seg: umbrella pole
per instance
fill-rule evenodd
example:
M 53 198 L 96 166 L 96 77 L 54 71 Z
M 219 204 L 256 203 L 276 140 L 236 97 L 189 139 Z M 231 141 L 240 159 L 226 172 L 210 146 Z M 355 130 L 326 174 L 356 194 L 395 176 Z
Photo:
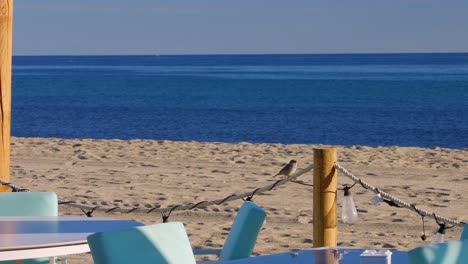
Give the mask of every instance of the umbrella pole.
M 11 114 L 11 80 L 12 56 L 13 6 L 13 0 L 0 0 L 0 127 L 0 179 L 7 182 L 10 182 L 10 148 Z M 0 192 L 9 191 L 9 188 L 5 186 L 0 186 Z

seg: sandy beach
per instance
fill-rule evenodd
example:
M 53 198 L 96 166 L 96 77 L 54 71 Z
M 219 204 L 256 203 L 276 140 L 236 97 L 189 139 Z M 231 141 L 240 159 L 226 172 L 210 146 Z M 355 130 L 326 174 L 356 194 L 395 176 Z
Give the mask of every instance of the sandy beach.
M 312 145 L 255 144 L 245 143 L 210 143 L 143 140 L 68 140 L 52 138 L 13 138 L 11 149 L 11 183 L 36 191 L 55 191 L 60 198 L 92 205 L 151 207 L 157 205 L 164 206 L 222 198 L 233 193 L 241 193 L 275 182 L 272 176 L 291 159 L 297 160 L 300 169 L 313 163 L 313 149 L 324 146 Z M 468 150 L 438 148 L 337 146 L 339 163 L 357 176 L 383 190 L 404 200 L 441 215 L 461 221 L 468 221 Z M 422 227 L 421 217 L 415 213 L 406 209 L 393 208 L 383 204 L 372 206 L 368 201 L 375 195 L 357 185 L 352 191 L 361 221 L 352 225 L 339 224 L 339 246 L 386 248 L 406 250 L 429 242 L 438 225 L 432 219 L 426 218 L 426 242 L 421 241 Z M 258 239 L 254 254 L 270 254 L 312 247 L 312 187 L 289 183 L 270 192 L 253 197 L 255 201 L 267 211 L 267 222 Z M 184 221 L 193 247 L 221 247 L 229 231 L 230 226 L 242 201 L 238 200 L 227 204 L 171 214 L 170 221 Z M 159 213 L 145 214 L 97 213 L 93 215 L 138 220 L 147 224 L 160 223 L 162 219 Z M 69 263 L 93 263 L 90 254 L 69 257 Z M 60 215 L 84 215 L 79 209 L 60 205 Z M 458 239 L 462 228 L 456 227 L 447 231 L 447 240 Z M 339 175 L 339 185 L 353 182 L 343 175 Z M 312 174 L 308 173 L 299 179 L 312 184 Z M 338 211 L 343 196 L 340 191 Z

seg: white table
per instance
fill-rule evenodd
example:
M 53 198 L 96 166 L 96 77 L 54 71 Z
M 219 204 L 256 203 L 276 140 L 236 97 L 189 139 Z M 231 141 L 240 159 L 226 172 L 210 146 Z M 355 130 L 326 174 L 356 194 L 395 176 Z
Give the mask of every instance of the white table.
M 98 232 L 121 229 L 144 225 L 135 221 L 104 218 L 72 217 L 36 217 L 0 216 L 0 261 L 13 260 L 59 256 L 90 252 L 86 239 L 88 235 Z
M 337 247 L 335 248 L 329 247 L 323 248 L 315 248 L 269 255 L 248 258 L 236 260 L 228 261 L 204 262 L 199 262 L 205 264 L 251 264 L 315 264 L 360 264 L 360 254 L 366 249 L 350 248 L 343 248 Z M 409 264 L 407 253 L 408 252 L 392 250 L 391 263 L 396 264 Z

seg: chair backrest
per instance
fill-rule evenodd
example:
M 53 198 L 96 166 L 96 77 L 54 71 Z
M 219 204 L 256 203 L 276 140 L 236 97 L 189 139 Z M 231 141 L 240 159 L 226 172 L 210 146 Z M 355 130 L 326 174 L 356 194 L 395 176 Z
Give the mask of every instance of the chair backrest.
M 57 195 L 52 192 L 7 192 L 3 193 L 0 193 L 0 216 L 58 216 L 58 204 Z
M 227 238 L 220 255 L 220 260 L 231 260 L 249 257 L 253 251 L 258 235 L 266 217 L 266 212 L 258 205 L 250 201 L 246 201 L 240 209 L 235 219 L 230 232 Z
M 148 263 L 157 264 L 161 263 L 180 264 L 196 264 L 190 243 L 183 224 L 179 222 L 167 223 L 137 227 L 129 229 L 120 230 L 96 233 L 87 237 L 92 256 L 95 264 L 121 264 L 136 263 L 143 264 Z
M 468 240 L 468 224 L 465 224 L 464 227 L 463 232 L 462 232 L 460 240 Z
M 409 251 L 408 254 L 411 264 L 464 264 L 468 263 L 468 240 L 461 240 L 459 241 L 452 241 L 433 245 L 423 246 L 414 249 Z
M 58 216 L 58 199 L 56 194 L 52 192 L 5 192 L 0 194 L 0 216 Z M 33 259 L 23 260 L 23 264 L 44 264 L 49 263 L 49 258 L 41 258 L 39 259 Z M 0 264 L 14 264 L 14 261 L 1 261 Z

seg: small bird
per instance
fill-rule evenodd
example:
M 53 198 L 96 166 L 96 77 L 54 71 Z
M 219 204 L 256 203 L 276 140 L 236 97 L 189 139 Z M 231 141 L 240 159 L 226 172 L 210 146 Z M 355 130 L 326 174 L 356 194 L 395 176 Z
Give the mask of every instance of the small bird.
M 273 176 L 274 177 L 278 176 L 279 175 L 291 176 L 296 170 L 297 168 L 297 164 L 295 160 L 291 160 L 288 164 L 281 169 L 279 173 Z

